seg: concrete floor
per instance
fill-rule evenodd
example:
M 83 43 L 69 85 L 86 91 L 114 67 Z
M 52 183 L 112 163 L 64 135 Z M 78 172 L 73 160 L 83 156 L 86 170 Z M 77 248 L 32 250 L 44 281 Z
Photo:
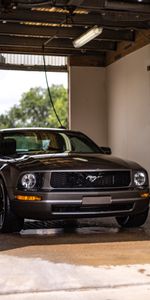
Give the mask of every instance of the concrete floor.
M 27 257 L 37 257 L 54 262 L 68 263 L 80 265 L 90 265 L 94 266 L 103 265 L 113 265 L 150 263 L 150 216 L 144 227 L 133 229 L 120 229 L 113 218 L 109 218 L 93 220 L 83 220 L 78 222 L 78 227 L 74 229 L 73 228 L 63 229 L 63 222 L 51 222 L 47 223 L 37 222 L 28 222 L 25 227 L 26 229 L 22 230 L 20 234 L 10 234 L 0 235 L 0 248 L 1 254 L 3 254 Z
M 14 257 L 21 258 L 26 258 L 35 260 L 38 258 L 53 264 L 58 263 L 70 265 L 77 267 L 83 266 L 94 267 L 100 267 L 107 266 L 111 268 L 113 266 L 118 266 L 139 265 L 138 270 L 141 274 L 145 272 L 145 264 L 150 265 L 150 215 L 144 227 L 133 229 L 120 229 L 113 218 L 83 220 L 78 222 L 77 228 L 63 227 L 63 222 L 26 222 L 25 227 L 19 234 L 0 234 L 0 247 L 1 253 L 0 257 L 4 256 L 12 262 Z M 113 297 L 113 293 L 118 293 L 116 289 L 110 292 L 108 298 L 108 289 L 106 289 L 106 294 L 102 296 L 99 292 L 104 293 L 104 288 L 100 289 L 102 282 L 99 287 L 99 291 L 94 289 L 89 296 L 83 297 L 83 290 L 81 297 L 77 299 L 102 299 L 100 300 L 111 299 L 119 300 L 120 294 L 114 294 L 114 298 Z M 0 296 L 3 299 L 35 299 L 35 294 L 22 294 L 21 298 L 19 298 L 19 293 L 11 295 L 11 292 L 7 292 Z M 39 299 L 58 299 L 72 299 L 72 300 L 77 298 L 72 295 L 63 297 L 61 294 L 57 295 L 55 293 L 50 295 L 44 294 L 38 294 L 36 298 Z M 143 299 L 150 299 L 150 283 L 141 279 L 142 285 L 146 284 L 145 289 L 146 293 Z M 135 282 L 132 283 L 133 295 L 130 289 L 127 300 L 131 298 L 135 293 Z M 141 295 L 139 291 L 137 294 L 137 299 L 141 299 Z M 138 282 L 137 290 L 142 290 Z M 94 293 L 98 293 L 97 297 L 93 298 Z M 0 289 L 4 285 L 1 281 L 0 285 Z M 111 284 L 109 281 L 108 285 L 110 289 Z M 121 293 L 127 292 L 122 289 Z M 81 293 L 80 288 L 77 292 Z M 86 293 L 89 293 L 86 287 Z M 7 286 L 7 280 L 5 280 Z

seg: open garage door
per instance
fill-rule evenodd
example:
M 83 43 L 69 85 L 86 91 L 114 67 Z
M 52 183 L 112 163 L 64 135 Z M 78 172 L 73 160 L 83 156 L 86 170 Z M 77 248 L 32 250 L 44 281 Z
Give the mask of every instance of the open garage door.
M 57 127 L 61 124 L 66 127 L 68 126 L 68 83 L 67 62 L 67 58 L 62 56 L 51 56 L 8 53 L 2 53 L 0 56 L 0 83 L 1 87 L 0 104 L 0 128 L 33 126 L 52 127 Z M 51 99 L 49 96 L 49 90 L 51 94 Z
M 5 70 L 17 70 L 36 71 L 44 71 L 43 55 L 39 55 L 21 54 L 1 53 L 0 56 L 0 69 Z M 46 70 L 50 72 L 67 72 L 67 57 L 61 56 L 45 56 Z

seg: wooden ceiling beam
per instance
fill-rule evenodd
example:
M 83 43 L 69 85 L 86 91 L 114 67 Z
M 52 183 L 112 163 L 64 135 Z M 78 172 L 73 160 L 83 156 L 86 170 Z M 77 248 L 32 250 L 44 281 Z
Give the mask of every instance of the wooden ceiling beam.
M 76 56 L 78 55 L 74 56 L 73 55 L 68 58 L 68 66 L 81 66 L 86 67 L 88 66 L 93 67 L 97 67 L 104 66 L 105 64 L 105 59 L 103 57 L 99 56 L 93 56 L 89 55 L 83 56 Z
M 106 2 L 105 7 L 107 9 L 120 10 L 120 11 L 124 10 L 126 11 L 141 12 L 150 13 L 150 4 L 145 4 L 137 2 L 138 3 L 131 3 L 128 1 L 125 2 L 121 1 L 104 1 Z
M 12 23 L 2 24 L 0 22 L 0 35 L 11 35 L 15 36 L 16 35 L 32 37 L 46 37 L 48 38 L 53 36 L 59 38 L 70 38 L 74 39 L 76 38 L 85 32 L 85 29 L 78 27 L 66 28 L 62 27 L 58 29 L 58 28 L 49 27 L 43 26 L 30 26 Z M 99 40 L 106 40 L 119 41 L 123 40 L 128 41 L 134 41 L 134 32 L 130 30 L 118 30 L 104 29 L 102 33 L 99 37 L 96 38 Z
M 71 40 L 65 39 L 54 39 L 49 42 L 48 43 L 48 39 L 42 38 L 19 37 L 7 36 L 1 36 L 0 41 L 0 46 L 15 46 L 22 47 L 20 46 L 27 47 L 43 47 L 45 44 L 45 48 L 63 50 L 74 50 L 73 44 Z M 76 49 L 77 53 L 79 50 L 79 52 L 83 51 L 90 50 L 98 52 L 105 51 L 115 51 L 116 49 L 116 43 L 111 41 L 97 41 L 95 40 L 85 45 L 80 49 Z
M 97 37 L 96 39 L 98 40 L 100 39 L 105 40 L 122 41 L 132 41 L 132 43 L 135 39 L 135 35 L 133 30 L 126 30 L 120 29 L 122 30 L 118 29 L 119 30 L 108 29 L 104 28 L 102 34 Z
M 147 1 L 146 5 L 145 3 L 133 2 L 132 3 L 128 1 L 122 1 L 108 0 L 110 1 L 104 0 L 88 0 L 84 1 L 76 0 L 71 0 L 66 3 L 66 1 L 61 0 L 57 0 L 57 5 L 61 5 L 62 6 L 68 4 L 66 5 L 70 5 L 70 4 L 81 8 L 86 9 L 90 11 L 98 11 L 102 9 L 107 9 L 125 11 L 139 12 L 143 12 L 147 13 L 150 12 L 150 3 Z
M 53 24 L 66 24 L 74 26 L 90 26 L 97 25 L 105 27 L 120 28 L 127 28 L 146 29 L 150 27 L 150 14 L 146 14 L 143 16 L 139 15 L 139 16 L 135 14 L 131 16 L 130 13 L 121 14 L 117 14 L 112 12 L 108 12 L 100 14 L 85 14 L 80 15 L 76 14 L 72 18 L 68 18 L 68 15 L 63 13 L 52 13 L 40 11 L 22 10 L 13 10 L 7 13 L 1 12 L 0 17 L 0 21 L 5 22 L 11 22 L 20 23 L 25 22 Z
M 85 0 L 70 0 L 67 2 L 67 6 L 73 6 L 71 5 L 79 7 L 78 6 L 80 7 L 80 5 L 82 5 L 84 1 Z

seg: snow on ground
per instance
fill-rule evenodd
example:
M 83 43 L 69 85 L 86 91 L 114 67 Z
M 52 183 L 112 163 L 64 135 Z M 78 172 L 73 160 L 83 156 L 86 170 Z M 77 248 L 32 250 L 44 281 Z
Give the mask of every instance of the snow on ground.
M 17 300 L 31 299 L 70 300 L 68 299 L 75 300 L 83 299 L 94 300 L 98 299 L 103 300 L 103 299 L 116 300 L 128 300 L 133 299 L 133 295 L 136 295 L 135 300 L 144 299 L 145 300 L 150 299 L 150 264 L 140 265 L 108 266 L 101 266 L 97 267 L 87 266 L 82 266 L 60 263 L 55 263 L 37 258 L 24 258 L 5 255 L 0 255 L 0 298 L 6 300 L 16 299 Z

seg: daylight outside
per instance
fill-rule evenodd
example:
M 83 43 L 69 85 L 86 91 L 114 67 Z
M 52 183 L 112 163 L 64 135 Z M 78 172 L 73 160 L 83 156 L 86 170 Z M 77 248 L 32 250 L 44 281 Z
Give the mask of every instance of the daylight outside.
M 1 88 L 0 99 L 0 128 L 31 127 L 59 127 L 60 125 L 52 106 L 51 99 L 52 98 L 56 112 L 64 127 L 68 127 L 68 76 L 67 72 L 47 72 L 46 69 L 47 81 L 46 80 L 44 70 L 40 72 L 36 71 L 25 71 L 9 70 L 9 66 L 7 70 L 0 70 L 0 84 Z M 16 68 L 21 63 L 28 66 L 29 63 L 35 63 L 40 66 L 41 64 L 43 65 L 42 57 L 25 55 L 4 55 L 10 64 L 10 59 L 16 64 Z M 55 58 L 51 57 L 51 62 L 57 69 L 57 64 L 65 64 L 65 58 Z M 50 91 L 50 95 L 49 97 L 48 86 Z

